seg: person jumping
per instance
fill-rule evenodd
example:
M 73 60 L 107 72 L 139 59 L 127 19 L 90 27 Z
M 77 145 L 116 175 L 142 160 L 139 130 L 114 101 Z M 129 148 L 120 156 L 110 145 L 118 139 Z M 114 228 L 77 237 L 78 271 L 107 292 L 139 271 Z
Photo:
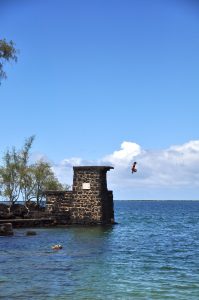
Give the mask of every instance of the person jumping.
M 137 172 L 136 166 L 137 164 L 137 162 L 134 162 L 131 169 L 132 170 L 132 174 L 135 172 Z

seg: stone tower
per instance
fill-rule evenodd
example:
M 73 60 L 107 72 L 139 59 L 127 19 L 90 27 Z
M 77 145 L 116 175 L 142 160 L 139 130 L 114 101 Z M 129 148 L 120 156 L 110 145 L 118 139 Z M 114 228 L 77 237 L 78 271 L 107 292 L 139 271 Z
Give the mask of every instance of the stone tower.
M 106 172 L 114 167 L 102 166 L 82 166 L 80 167 L 74 167 L 73 190 L 73 208 L 74 206 L 73 216 L 74 220 L 81 220 L 86 223 L 88 222 L 97 223 L 114 223 L 113 199 L 112 191 L 108 191 L 107 187 Z
M 56 218 L 57 223 L 64 224 L 113 224 L 114 222 L 113 193 L 107 189 L 107 181 L 106 177 L 107 171 L 114 168 L 109 166 L 79 166 L 77 167 L 73 167 L 74 172 L 73 179 L 73 187 L 72 191 L 46 191 L 46 211 L 52 216 Z

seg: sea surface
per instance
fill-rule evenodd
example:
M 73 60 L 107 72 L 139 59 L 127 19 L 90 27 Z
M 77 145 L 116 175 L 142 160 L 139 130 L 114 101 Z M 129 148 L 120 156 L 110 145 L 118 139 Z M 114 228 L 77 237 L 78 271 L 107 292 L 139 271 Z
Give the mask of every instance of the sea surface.
M 199 299 L 199 201 L 115 201 L 115 218 L 118 223 L 117 225 L 104 227 L 99 226 L 87 227 L 76 226 L 64 228 L 35 228 L 37 236 L 26 236 L 27 229 L 16 229 L 14 237 L 0 237 L 0 299 L 10 300 L 15 299 L 40 300 L 82 299 L 86 300 L 105 299 L 182 299 L 186 300 Z M 52 250 L 51 246 L 58 243 L 62 244 L 64 249 L 57 251 Z

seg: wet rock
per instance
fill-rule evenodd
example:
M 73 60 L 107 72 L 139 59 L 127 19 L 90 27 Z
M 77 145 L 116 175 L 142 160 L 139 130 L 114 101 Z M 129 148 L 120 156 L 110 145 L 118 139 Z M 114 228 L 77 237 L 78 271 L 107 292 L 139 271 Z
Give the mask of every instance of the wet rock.
M 38 234 L 34 231 L 27 231 L 26 234 L 28 236 L 32 236 Z
M 13 231 L 12 224 L 10 223 L 2 223 L 4 224 L 0 224 L 0 236 L 11 236 L 13 235 Z

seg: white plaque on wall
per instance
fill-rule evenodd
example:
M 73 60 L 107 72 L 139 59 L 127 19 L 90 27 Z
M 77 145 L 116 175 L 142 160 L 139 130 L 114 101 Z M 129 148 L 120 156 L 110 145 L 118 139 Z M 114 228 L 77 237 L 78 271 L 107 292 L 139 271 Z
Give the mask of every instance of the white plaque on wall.
M 83 183 L 82 185 L 82 189 L 87 190 L 91 189 L 90 188 L 90 183 Z

